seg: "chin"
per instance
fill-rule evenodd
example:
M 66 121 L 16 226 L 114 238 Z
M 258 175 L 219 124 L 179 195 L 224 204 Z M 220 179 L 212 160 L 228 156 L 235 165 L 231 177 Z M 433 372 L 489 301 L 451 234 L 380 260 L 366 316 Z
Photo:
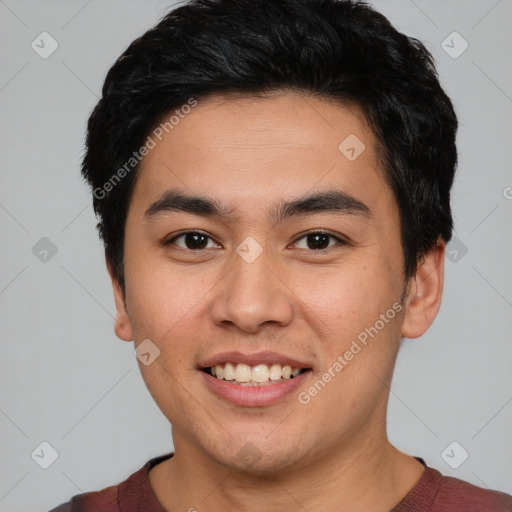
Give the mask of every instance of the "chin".
M 216 447 L 213 454 L 211 450 L 207 450 L 208 455 L 220 464 L 237 473 L 244 473 L 254 476 L 269 476 L 269 474 L 278 473 L 300 467 L 304 460 L 304 452 L 297 450 L 297 443 L 291 442 L 292 436 L 286 436 L 287 443 L 279 441 L 277 444 L 275 438 L 272 443 L 265 437 L 252 436 L 246 435 L 243 440 L 236 443 L 231 440 L 228 451 L 225 446 Z

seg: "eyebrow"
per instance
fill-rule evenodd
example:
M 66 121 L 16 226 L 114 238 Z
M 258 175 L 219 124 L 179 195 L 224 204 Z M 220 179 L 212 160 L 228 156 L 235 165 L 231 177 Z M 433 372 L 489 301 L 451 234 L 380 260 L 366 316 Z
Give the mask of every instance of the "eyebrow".
M 271 222 L 277 224 L 288 218 L 295 216 L 303 216 L 318 213 L 330 213 L 354 215 L 368 219 L 372 217 L 372 213 L 369 207 L 358 199 L 341 190 L 328 190 L 309 195 L 295 200 L 275 204 L 269 211 L 268 217 Z M 175 189 L 166 192 L 157 200 L 150 205 L 145 212 L 144 217 L 149 220 L 168 212 L 182 212 L 207 217 L 217 217 L 227 223 L 235 221 L 234 209 L 228 207 L 220 201 L 207 197 L 187 195 Z

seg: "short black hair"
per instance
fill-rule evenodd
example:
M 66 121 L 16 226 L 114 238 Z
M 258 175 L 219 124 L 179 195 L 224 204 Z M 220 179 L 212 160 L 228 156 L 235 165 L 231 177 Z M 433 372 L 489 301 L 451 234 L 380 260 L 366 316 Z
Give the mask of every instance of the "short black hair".
M 442 240 L 450 241 L 453 225 L 450 204 L 450 192 L 457 162 L 456 139 L 457 120 L 452 103 L 441 87 L 433 58 L 421 42 L 397 31 L 388 20 L 365 2 L 352 0 L 193 0 L 169 12 L 155 26 L 133 41 L 107 73 L 101 96 L 89 119 L 82 173 L 92 188 L 94 209 L 99 219 L 98 228 L 117 280 L 124 290 L 124 236 L 127 213 L 141 158 L 139 151 L 162 116 L 213 95 L 263 95 L 282 90 L 293 90 L 345 104 L 354 104 L 360 107 L 376 137 L 386 180 L 392 189 L 399 207 L 405 278 L 414 275 L 419 259 Z

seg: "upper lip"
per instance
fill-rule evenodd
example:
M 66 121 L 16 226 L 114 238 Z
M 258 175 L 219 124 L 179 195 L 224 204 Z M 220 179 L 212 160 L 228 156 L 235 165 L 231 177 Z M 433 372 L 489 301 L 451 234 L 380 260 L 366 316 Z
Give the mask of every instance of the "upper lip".
M 198 367 L 202 369 L 229 362 L 234 363 L 240 363 L 252 366 L 260 364 L 282 364 L 291 366 L 293 368 L 311 368 L 311 364 L 288 356 L 284 354 L 280 354 L 275 352 L 267 351 L 256 352 L 247 354 L 237 351 L 231 351 L 227 352 L 223 352 L 210 357 L 200 362 Z

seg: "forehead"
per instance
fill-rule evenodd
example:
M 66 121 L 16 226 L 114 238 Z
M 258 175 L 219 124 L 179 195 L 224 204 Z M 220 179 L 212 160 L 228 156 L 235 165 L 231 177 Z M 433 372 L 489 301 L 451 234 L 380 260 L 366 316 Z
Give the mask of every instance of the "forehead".
M 185 192 L 192 192 L 219 198 L 235 208 L 261 207 L 265 201 L 274 202 L 275 197 L 296 198 L 314 190 L 340 189 L 366 203 L 380 201 L 389 206 L 390 191 L 382 175 L 376 140 L 360 108 L 353 105 L 344 105 L 297 92 L 282 91 L 261 97 L 224 95 L 197 101 L 197 105 L 165 127 L 164 123 L 172 114 L 163 116 L 158 138 L 151 134 L 156 144 L 143 160 L 139 170 L 133 201 L 146 203 L 153 202 L 164 192 L 177 186 Z

